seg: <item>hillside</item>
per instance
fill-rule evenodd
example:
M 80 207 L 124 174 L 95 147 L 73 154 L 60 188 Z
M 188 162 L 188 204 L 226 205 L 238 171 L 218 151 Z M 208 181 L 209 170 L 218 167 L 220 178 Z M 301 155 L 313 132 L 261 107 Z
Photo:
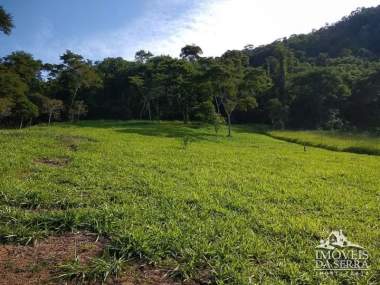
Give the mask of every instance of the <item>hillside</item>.
M 271 124 L 277 128 L 287 127 L 305 129 L 351 129 L 356 128 L 376 130 L 380 125 L 380 84 L 379 80 L 380 68 L 380 6 L 373 8 L 358 9 L 337 23 L 326 26 L 309 34 L 297 35 L 262 46 L 254 48 L 247 48 L 243 51 L 248 55 L 251 66 L 264 69 L 271 78 L 273 83 L 273 88 L 263 96 L 259 97 L 259 108 L 248 113 L 242 112 L 238 115 L 238 120 L 259 122 Z
M 287 42 L 287 46 L 295 50 L 304 52 L 308 56 L 313 57 L 317 56 L 321 53 L 325 53 L 332 57 L 337 57 L 346 55 L 352 52 L 355 56 L 364 57 L 380 57 L 380 6 L 373 8 L 365 8 L 356 10 L 349 16 L 345 17 L 339 22 L 322 28 L 308 35 L 291 36 Z
M 380 6 L 372 8 L 360 8 L 336 23 L 331 24 L 316 30 L 309 34 L 293 35 L 287 38 L 282 41 L 285 46 L 293 50 L 296 55 L 300 58 L 312 58 L 317 57 L 321 54 L 326 54 L 326 56 L 331 58 L 344 57 L 351 55 L 362 58 L 375 58 L 380 57 Z M 252 56 L 257 58 L 266 57 L 275 46 L 276 42 L 268 45 L 262 46 L 255 49 Z M 260 64 L 260 60 L 254 59 L 256 64 Z

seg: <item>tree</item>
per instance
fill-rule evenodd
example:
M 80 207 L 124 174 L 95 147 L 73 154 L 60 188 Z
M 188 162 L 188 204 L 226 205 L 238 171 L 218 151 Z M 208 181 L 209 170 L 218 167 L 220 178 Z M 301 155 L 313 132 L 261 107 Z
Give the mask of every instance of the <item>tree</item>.
M 95 68 L 102 81 L 101 88 L 96 88 L 95 92 L 92 96 L 92 102 L 90 108 L 92 114 L 95 114 L 95 118 L 114 119 L 127 119 L 136 118 L 138 113 L 137 109 L 141 106 L 137 99 L 135 86 L 132 86 L 129 77 L 135 75 L 140 65 L 135 62 L 129 62 L 119 57 L 117 58 L 107 58 L 96 64 Z
M 12 114 L 20 120 L 20 123 L 19 128 L 21 129 L 25 120 L 31 120 L 36 117 L 38 116 L 38 107 L 34 104 L 25 96 L 15 97 L 15 104 L 12 110 Z
M 34 59 L 32 55 L 22 51 L 18 51 L 11 54 L 3 58 L 3 64 L 11 70 L 18 74 L 23 81 L 27 84 L 30 90 L 38 88 L 38 82 L 40 79 L 40 73 L 42 66 L 42 62 Z
M 135 86 L 136 90 L 143 100 L 140 115 L 140 120 L 142 117 L 143 113 L 147 111 L 149 120 L 152 120 L 152 115 L 151 106 L 152 96 L 151 98 L 152 93 L 150 92 L 148 79 L 145 78 L 145 81 L 142 76 L 136 75 L 129 78 L 132 85 Z
M 139 63 L 143 64 L 147 62 L 152 56 L 153 58 L 153 54 L 149 51 L 141 50 L 137 52 L 136 52 L 135 56 L 135 60 Z
M 231 115 L 238 105 L 239 101 L 238 96 L 238 90 L 236 85 L 232 82 L 226 82 L 223 87 L 223 93 L 221 101 L 223 105 L 224 109 L 225 112 L 227 116 L 228 130 L 228 136 L 231 137 Z
M 11 111 L 13 106 L 13 102 L 8 98 L 0 98 L 0 120 L 9 116 L 12 114 Z
M 98 88 L 101 84 L 101 78 L 92 67 L 90 62 L 84 60 L 82 56 L 74 53 L 68 50 L 66 53 L 61 56 L 61 60 L 64 62 L 58 75 L 58 79 L 61 85 L 68 92 L 69 96 L 68 104 L 69 106 L 69 111 L 74 109 L 74 104 L 76 101 L 78 93 L 81 88 Z M 74 121 L 73 112 L 69 112 L 71 121 Z
M 317 68 L 310 71 L 298 74 L 292 81 L 289 91 L 290 96 L 293 98 L 290 108 L 290 121 L 292 127 L 313 129 L 323 127 L 329 119 L 330 110 L 342 109 L 346 104 L 346 102 L 351 94 L 351 90 L 340 74 L 335 69 Z
M 275 83 L 275 87 L 276 87 L 282 102 L 282 103 L 286 103 L 288 99 L 286 96 L 287 83 L 288 75 L 288 67 L 290 62 L 289 62 L 292 55 L 290 50 L 282 43 L 277 43 L 274 49 L 274 52 L 275 56 L 279 63 L 277 71 L 274 78 Z
M 195 61 L 199 59 L 201 54 L 203 54 L 203 53 L 202 49 L 198 46 L 193 44 L 194 45 L 187 45 L 181 49 L 180 57 L 184 59 L 186 59 L 190 61 Z
M 360 80 L 355 84 L 352 95 L 349 99 L 349 101 L 347 113 L 347 117 L 350 119 L 351 123 L 361 128 L 375 128 L 380 126 L 380 69 Z
M 28 87 L 25 83 L 20 77 L 20 76 L 13 71 L 5 67 L 0 65 L 0 98 L 7 98 L 12 99 L 16 97 L 25 96 L 27 91 L 28 91 Z
M 2 6 L 0 6 L 0 31 L 7 35 L 9 35 L 10 34 L 13 27 L 14 27 L 13 25 L 12 16 L 6 12 Z
M 74 120 L 76 116 L 77 121 L 81 120 L 80 119 L 80 116 L 86 115 L 88 111 L 88 107 L 87 106 L 84 102 L 85 101 L 79 100 L 81 101 L 75 101 L 72 107 L 69 109 L 70 117 Z
M 44 113 L 48 114 L 48 125 L 50 125 L 51 121 L 52 118 L 57 119 L 59 119 L 61 112 L 64 108 L 64 106 L 63 101 L 55 99 L 48 99 L 45 103 L 43 107 Z M 78 118 L 79 120 L 79 115 Z
M 197 107 L 197 112 L 196 116 L 200 121 L 213 125 L 216 135 L 218 135 L 221 127 L 225 122 L 223 116 L 215 111 L 215 107 L 212 101 L 212 97 L 208 100 L 200 103 Z
M 267 108 L 272 125 L 275 128 L 283 129 L 287 120 L 288 114 L 288 106 L 284 106 L 278 98 L 271 98 L 267 103 Z
M 12 114 L 14 117 L 15 105 L 16 101 L 20 98 L 26 98 L 26 94 L 28 87 L 23 81 L 18 74 L 10 70 L 4 66 L 0 65 L 0 118 L 10 117 Z
M 214 75 L 214 81 L 221 94 L 220 96 L 223 107 L 227 117 L 228 129 L 228 136 L 231 136 L 231 118 L 232 114 L 237 108 L 244 111 L 257 107 L 256 95 L 257 96 L 267 90 L 271 87 L 271 81 L 263 70 L 251 68 L 248 67 L 248 57 L 245 53 L 238 51 L 227 51 L 222 57 L 219 64 L 215 65 L 213 69 Z
M 183 117 L 183 121 L 186 125 L 190 120 L 190 114 L 192 109 L 195 105 L 197 101 L 197 91 L 196 91 L 198 80 L 198 70 L 196 65 L 185 62 L 179 62 L 181 72 L 182 73 L 181 77 L 179 81 L 179 91 L 177 94 L 177 101 L 179 106 L 182 111 Z

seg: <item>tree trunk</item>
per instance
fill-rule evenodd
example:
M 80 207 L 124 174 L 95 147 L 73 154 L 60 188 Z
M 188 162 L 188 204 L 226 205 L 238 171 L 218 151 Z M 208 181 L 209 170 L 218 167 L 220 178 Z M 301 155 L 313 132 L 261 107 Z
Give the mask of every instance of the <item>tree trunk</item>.
M 160 109 L 159 102 L 157 102 L 156 104 L 156 108 L 157 118 L 159 122 L 160 120 Z
M 217 109 L 217 113 L 220 114 L 222 114 L 220 112 L 220 108 L 217 96 L 214 96 L 215 101 Z
M 144 100 L 142 108 L 140 112 L 140 120 L 142 120 L 142 117 L 144 112 L 146 108 L 146 104 L 145 100 Z
M 75 99 L 79 90 L 80 86 L 78 86 L 77 88 L 76 86 L 75 92 L 74 92 L 70 107 L 71 111 L 72 110 L 74 105 Z M 72 122 L 74 122 L 75 116 L 75 114 L 72 114 L 70 120 Z
M 77 117 L 78 123 L 80 120 L 80 118 L 81 110 L 82 109 L 78 108 Z
M 74 92 L 73 97 L 71 102 L 71 106 L 70 107 L 72 108 L 74 104 L 75 100 L 76 97 L 80 87 L 79 86 L 77 87 L 76 88 Z
M 228 137 L 231 137 L 231 114 L 229 113 L 227 113 L 228 123 Z
M 23 125 L 23 117 L 21 117 L 21 120 L 19 128 L 22 129 Z
M 267 61 L 267 76 L 270 77 L 271 75 L 270 63 Z
M 73 123 L 74 122 L 75 114 L 72 110 L 70 116 L 70 122 Z
M 280 91 L 281 99 L 282 103 L 287 103 L 286 92 L 287 71 L 287 67 L 286 58 L 282 58 L 280 64 L 281 71 L 280 76 Z
M 184 116 L 184 124 L 188 124 L 189 120 L 188 108 L 187 104 L 184 109 L 183 118 Z
M 147 106 L 149 118 L 150 121 L 152 121 L 151 112 L 151 105 L 149 101 L 148 100 Z
M 48 124 L 50 127 L 52 115 L 52 112 L 49 112 L 49 117 Z

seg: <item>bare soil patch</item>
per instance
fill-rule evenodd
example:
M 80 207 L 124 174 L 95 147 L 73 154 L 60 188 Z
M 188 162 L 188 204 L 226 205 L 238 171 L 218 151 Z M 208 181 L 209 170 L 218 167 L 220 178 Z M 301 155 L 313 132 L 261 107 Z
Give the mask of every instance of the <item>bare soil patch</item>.
M 23 285 L 28 284 L 32 285 L 49 284 L 78 284 L 76 280 L 70 281 L 56 279 L 60 274 L 58 267 L 63 264 L 78 258 L 81 264 L 89 264 L 92 258 L 100 257 L 109 240 L 103 238 L 99 238 L 94 234 L 83 232 L 81 233 L 70 233 L 59 236 L 53 236 L 38 242 L 33 246 L 9 245 L 0 245 L 0 285 Z M 168 275 L 168 270 L 159 269 L 149 265 L 141 264 L 128 264 L 123 271 L 119 278 L 110 278 L 106 284 L 125 285 L 178 285 L 183 284 L 187 285 L 202 284 L 193 282 L 177 282 L 171 279 Z M 89 281 L 87 284 L 102 284 Z
M 125 270 L 120 278 L 111 280 L 107 284 L 112 285 L 110 284 L 121 285 L 194 285 L 200 283 L 195 283 L 191 281 L 187 282 L 177 282 L 172 279 L 167 275 L 168 271 L 163 269 L 159 269 L 148 265 L 135 265 L 131 264 Z
M 71 234 L 72 233 L 61 236 L 53 236 L 37 243 L 33 246 L 5 245 L 0 246 L 0 285 L 36 284 L 60 284 L 58 280 L 53 279 L 57 274 L 57 266 L 74 259 L 76 256 L 81 262 L 86 263 L 92 258 L 101 255 L 107 241 L 104 239 L 97 239 L 97 236 L 89 233 L 83 233 Z
M 63 167 L 67 165 L 70 161 L 70 159 L 66 157 L 58 158 L 48 158 L 44 157 L 46 158 L 41 158 L 34 161 L 37 163 L 44 164 L 53 167 Z

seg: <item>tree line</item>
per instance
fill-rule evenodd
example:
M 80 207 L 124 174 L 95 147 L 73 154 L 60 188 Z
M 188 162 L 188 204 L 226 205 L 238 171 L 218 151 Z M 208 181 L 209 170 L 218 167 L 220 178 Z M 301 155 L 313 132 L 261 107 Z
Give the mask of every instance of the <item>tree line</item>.
M 66 51 L 60 58 L 60 64 L 44 63 L 25 52 L 18 51 L 2 58 L 0 62 L 0 125 L 23 127 L 30 124 L 42 122 L 50 123 L 54 120 L 74 122 L 82 118 L 95 119 L 107 119 L 182 120 L 185 124 L 194 120 L 213 124 L 217 132 L 220 125 L 226 123 L 230 127 L 232 123 L 258 123 L 271 124 L 274 128 L 333 129 L 351 128 L 374 129 L 380 127 L 380 61 L 375 48 L 366 52 L 359 46 L 340 47 L 340 51 L 314 50 L 323 45 L 323 41 L 330 41 L 335 33 L 347 35 L 349 31 L 342 32 L 341 29 L 349 29 L 360 18 L 369 31 L 372 27 L 372 18 L 380 15 L 378 8 L 374 8 L 376 13 L 367 9 L 358 11 L 336 24 L 308 35 L 279 40 L 269 45 L 257 47 L 247 46 L 242 50 L 227 51 L 221 57 L 203 57 L 202 49 L 196 45 L 186 45 L 180 52 L 179 58 L 161 55 L 155 57 L 151 52 L 142 50 L 137 52 L 134 60 L 130 61 L 122 58 L 108 58 L 94 63 L 71 51 Z M 0 31 L 9 35 L 13 26 L 11 16 L 0 7 Z M 310 49 L 310 40 L 314 43 L 315 49 Z M 367 23 L 362 18 L 370 18 Z M 320 36 L 327 32 L 330 36 Z

